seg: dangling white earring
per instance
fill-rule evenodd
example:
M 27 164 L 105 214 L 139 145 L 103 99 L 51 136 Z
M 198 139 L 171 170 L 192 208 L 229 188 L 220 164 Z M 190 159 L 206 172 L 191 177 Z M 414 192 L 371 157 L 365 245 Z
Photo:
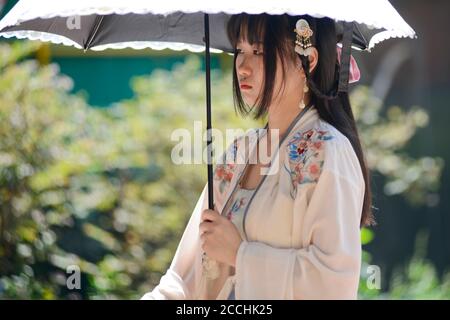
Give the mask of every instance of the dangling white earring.
M 305 77 L 305 82 L 304 84 L 302 98 L 300 102 L 299 107 L 300 109 L 304 109 L 305 107 L 304 99 L 305 95 L 305 92 L 306 94 L 309 90 L 309 87 L 307 85 L 306 79 Z

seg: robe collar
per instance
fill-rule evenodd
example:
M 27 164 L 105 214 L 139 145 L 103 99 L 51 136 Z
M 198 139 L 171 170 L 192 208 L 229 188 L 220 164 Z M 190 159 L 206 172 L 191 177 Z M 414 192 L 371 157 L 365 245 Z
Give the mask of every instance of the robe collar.
M 236 148 L 235 161 L 236 161 L 235 168 L 232 180 L 225 193 L 223 205 L 220 209 L 222 212 L 225 207 L 244 172 L 249 157 L 255 150 L 258 139 L 267 133 L 267 124 L 264 128 L 253 129 L 243 137 L 248 137 L 248 151 L 242 146 L 246 144 L 241 140 Z M 312 104 L 305 113 L 300 117 L 297 116 L 293 121 L 286 132 L 283 140 L 281 141 L 280 146 L 276 151 L 272 158 L 273 162 L 278 161 L 277 157 L 280 157 L 280 149 L 283 150 L 285 144 L 289 142 L 292 136 L 299 131 L 306 131 L 312 128 L 314 124 L 319 118 L 318 112 Z

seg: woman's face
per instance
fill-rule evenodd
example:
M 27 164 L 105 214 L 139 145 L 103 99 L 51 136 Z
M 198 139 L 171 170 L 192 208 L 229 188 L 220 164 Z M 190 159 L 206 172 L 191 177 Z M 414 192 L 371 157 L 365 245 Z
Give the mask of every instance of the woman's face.
M 254 106 L 264 87 L 264 77 L 263 48 L 262 43 L 252 45 L 246 41 L 240 40 L 236 46 L 237 53 L 236 64 L 236 70 L 242 97 L 248 106 Z M 281 61 L 279 56 L 277 56 L 277 69 L 274 81 L 274 94 L 272 100 L 272 104 L 277 104 L 282 97 L 290 96 L 291 94 L 298 95 L 303 88 L 302 74 L 302 70 L 295 66 L 295 63 L 289 59 L 285 60 L 287 69 L 285 87 L 282 89 L 282 78 L 283 78 Z M 296 61 L 299 65 L 300 60 Z
M 237 54 L 236 61 L 236 70 L 242 97 L 248 105 L 253 106 L 255 103 L 264 85 L 264 76 L 263 53 L 262 43 L 252 45 L 246 41 L 242 40 L 236 45 Z

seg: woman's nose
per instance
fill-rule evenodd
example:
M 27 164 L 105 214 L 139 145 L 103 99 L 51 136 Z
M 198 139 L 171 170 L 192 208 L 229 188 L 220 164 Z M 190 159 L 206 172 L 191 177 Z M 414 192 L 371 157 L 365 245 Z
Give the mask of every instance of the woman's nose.
M 243 58 L 238 64 L 237 62 L 237 71 L 240 76 L 246 77 L 250 76 L 252 71 L 247 59 Z

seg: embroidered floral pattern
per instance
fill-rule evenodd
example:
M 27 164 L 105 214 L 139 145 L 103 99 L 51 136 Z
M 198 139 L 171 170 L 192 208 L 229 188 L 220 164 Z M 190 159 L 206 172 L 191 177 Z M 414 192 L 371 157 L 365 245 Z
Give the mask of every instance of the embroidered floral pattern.
M 298 185 L 309 183 L 317 182 L 318 179 L 322 170 L 323 162 L 323 151 L 324 141 L 335 138 L 326 131 L 312 129 L 305 132 L 297 132 L 288 143 L 287 147 L 288 154 L 289 168 L 285 167 L 285 168 L 290 174 L 293 188 L 291 190 L 291 195 L 294 199 Z
M 220 193 L 223 193 L 225 189 L 229 184 L 231 181 L 233 177 L 233 170 L 235 165 L 233 164 L 217 164 L 216 167 L 215 171 L 214 178 L 218 183 Z
M 238 197 L 234 202 L 230 210 L 227 215 L 228 220 L 232 220 L 235 214 L 238 213 L 241 208 L 246 205 L 247 201 L 246 197 Z
M 233 177 L 237 155 L 238 139 L 235 139 L 233 143 L 223 155 L 221 163 L 217 163 L 214 173 L 214 180 L 216 180 L 218 184 L 221 195 L 225 190 L 225 189 L 230 183 Z

